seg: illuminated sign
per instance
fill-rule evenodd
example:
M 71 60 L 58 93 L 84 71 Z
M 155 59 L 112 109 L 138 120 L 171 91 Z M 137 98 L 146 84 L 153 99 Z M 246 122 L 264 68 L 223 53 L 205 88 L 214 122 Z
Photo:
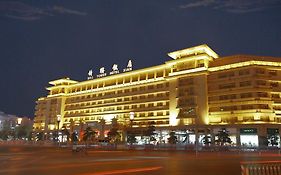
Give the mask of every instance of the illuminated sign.
M 101 67 L 99 71 L 100 74 L 97 75 L 98 78 L 103 77 L 107 75 L 105 72 L 105 68 L 103 67 Z
M 123 72 L 131 71 L 132 69 L 132 62 L 133 61 L 129 60 L 126 68 L 122 70 L 124 71 Z
M 88 80 L 93 79 L 93 72 L 94 71 L 90 70 L 88 72 Z
M 132 71 L 133 65 L 131 60 L 129 60 L 127 64 L 127 67 L 123 69 L 123 73 L 124 72 Z M 118 66 L 117 64 L 113 64 L 112 69 L 112 71 L 108 74 L 111 75 L 118 74 L 119 72 Z M 97 78 L 101 78 L 102 77 L 107 76 L 107 72 L 106 74 L 105 69 L 106 68 L 102 67 L 99 70 L 99 75 L 98 73 Z M 94 78 L 92 69 L 88 71 L 88 80 L 90 80 Z
M 240 131 L 241 134 L 257 134 L 257 128 L 241 128 Z
M 119 73 L 118 66 L 117 64 L 113 64 L 112 68 L 112 72 L 111 70 L 110 75 L 117 74 Z

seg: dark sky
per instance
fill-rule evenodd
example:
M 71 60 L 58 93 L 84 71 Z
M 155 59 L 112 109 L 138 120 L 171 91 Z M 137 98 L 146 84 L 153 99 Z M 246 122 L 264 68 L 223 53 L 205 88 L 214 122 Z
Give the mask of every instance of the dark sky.
M 50 80 L 65 77 L 80 81 L 85 80 L 89 69 L 93 69 L 94 75 L 98 73 L 100 67 L 105 67 L 108 73 L 114 63 L 118 64 L 120 69 L 125 67 L 129 59 L 133 59 L 133 65 L 135 69 L 161 64 L 170 59 L 167 55 L 168 52 L 206 43 L 221 56 L 237 54 L 247 54 L 277 56 L 281 57 L 281 0 L 179 0 L 175 1 L 171 0 L 85 0 L 81 1 L 75 0 L 30 0 L 28 1 L 0 1 L 0 78 L 1 82 L 0 89 L 0 111 L 11 114 L 33 117 L 36 98 L 47 95 L 45 88 Z

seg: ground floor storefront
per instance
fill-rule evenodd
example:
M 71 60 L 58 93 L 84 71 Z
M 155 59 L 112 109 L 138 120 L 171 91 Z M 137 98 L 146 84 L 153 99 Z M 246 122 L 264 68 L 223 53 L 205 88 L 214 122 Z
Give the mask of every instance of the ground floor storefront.
M 150 126 L 146 127 L 136 127 L 118 128 L 119 136 L 119 143 L 125 143 L 137 145 L 143 145 L 148 144 L 155 145 L 159 145 L 175 143 L 181 145 L 194 145 L 205 146 L 218 145 L 223 146 L 262 147 L 276 147 L 280 148 L 280 143 L 281 125 L 275 124 L 245 124 L 241 125 L 197 125 L 181 126 L 159 127 Z M 43 132 L 43 140 L 50 140 L 62 142 L 68 141 L 70 136 L 73 132 L 77 132 L 77 137 L 81 140 L 85 131 L 85 128 L 90 126 L 95 132 L 95 138 L 96 142 L 104 141 L 108 141 L 108 134 L 112 127 L 111 125 L 97 126 L 85 125 L 84 127 L 78 126 L 72 130 L 68 130 L 69 136 L 65 135 L 65 130 L 58 130 L 51 132 Z
M 280 147 L 280 134 L 281 130 L 280 125 L 262 125 L 230 125 L 208 126 L 186 126 L 176 127 L 160 128 L 156 128 L 152 135 L 148 136 L 143 133 L 144 128 L 134 128 L 135 132 L 134 134 L 136 138 L 136 144 L 155 144 L 153 145 L 169 143 L 169 139 L 172 131 L 176 139 L 177 144 L 182 144 L 193 145 L 197 144 L 202 146 L 209 145 L 223 145 L 232 146 L 255 147 Z

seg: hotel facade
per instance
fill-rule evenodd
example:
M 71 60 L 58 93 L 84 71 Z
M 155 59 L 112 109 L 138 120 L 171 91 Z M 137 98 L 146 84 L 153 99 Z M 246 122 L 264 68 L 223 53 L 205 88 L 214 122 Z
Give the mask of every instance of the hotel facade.
M 224 128 L 229 134 L 233 145 L 260 146 L 263 138 L 267 138 L 271 135 L 280 135 L 281 111 L 281 58 L 260 56 L 239 55 L 220 57 L 210 48 L 206 45 L 201 45 L 169 53 L 168 54 L 172 59 L 160 65 L 138 70 L 131 70 L 131 62 L 120 74 L 117 65 L 113 66 L 113 71 L 107 76 L 103 69 L 96 79 L 90 71 L 88 80 L 79 82 L 66 78 L 50 81 L 49 94 L 45 97 L 39 98 L 36 103 L 34 126 L 35 131 L 50 132 L 64 126 L 71 130 L 71 132 L 81 130 L 87 126 L 90 126 L 98 131 L 100 137 L 104 137 L 111 126 L 112 117 L 116 119 L 120 130 L 130 128 L 140 133 L 152 124 L 156 127 L 157 142 L 166 142 L 170 131 L 175 131 L 178 137 L 179 142 L 189 144 L 196 142 L 203 144 L 202 140 L 205 135 L 209 135 L 214 141 L 217 134 Z

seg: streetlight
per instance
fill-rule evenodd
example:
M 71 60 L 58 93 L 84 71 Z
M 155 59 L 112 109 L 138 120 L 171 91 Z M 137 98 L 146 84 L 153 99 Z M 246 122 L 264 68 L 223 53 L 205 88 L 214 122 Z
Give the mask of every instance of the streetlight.
M 135 112 L 131 112 L 129 113 L 130 125 L 130 135 L 127 131 L 128 137 L 129 139 L 130 137 L 129 141 L 131 146 L 133 145 L 131 144 L 135 141 L 132 141 L 133 137 L 134 137 L 132 129 L 133 127 L 134 113 Z
M 130 120 L 130 124 L 131 128 L 133 127 L 134 113 L 135 112 L 130 112 L 129 116 Z
M 22 118 L 17 118 L 17 123 L 15 127 L 15 130 L 16 138 L 19 139 L 20 133 L 19 135 L 20 130 L 19 132 L 20 128 L 20 127 L 22 120 Z
M 58 114 L 57 117 L 57 134 L 58 144 L 59 142 L 59 126 L 61 119 L 61 115 Z
M 22 119 L 23 118 L 17 118 L 17 124 L 20 125 L 21 125 Z

